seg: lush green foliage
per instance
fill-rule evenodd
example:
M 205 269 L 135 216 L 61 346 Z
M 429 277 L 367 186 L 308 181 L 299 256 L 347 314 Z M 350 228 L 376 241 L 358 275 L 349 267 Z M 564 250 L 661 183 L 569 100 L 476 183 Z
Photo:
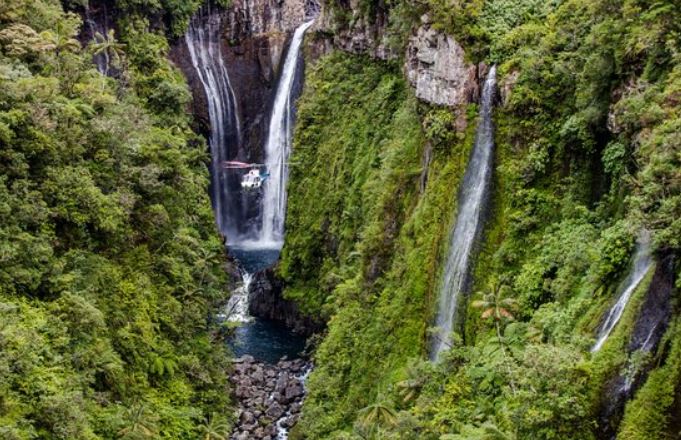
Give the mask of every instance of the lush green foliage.
M 122 71 L 116 80 L 97 73 L 92 63 L 92 49 L 82 49 L 75 39 L 81 20 L 62 11 L 59 2 L 10 0 L 0 5 L 0 293 L 0 437 L 10 439 L 197 438 L 210 411 L 226 412 L 227 402 L 225 353 L 206 319 L 224 298 L 221 244 L 215 230 L 206 189 L 205 144 L 191 132 L 182 109 L 189 96 L 183 81 L 165 59 L 167 44 L 164 37 L 139 28 L 127 29 L 123 45 L 110 37 L 105 50 L 116 50 Z
M 472 142 L 473 116 L 465 133 L 456 133 L 450 109 L 430 109 L 414 103 L 408 92 L 385 93 L 392 72 L 373 62 L 336 55 L 323 59 L 312 69 L 299 109 L 295 155 L 312 169 L 292 174 L 287 239 L 281 271 L 289 286 L 286 293 L 310 312 L 328 317 L 329 329 L 316 354 L 316 366 L 298 436 L 310 438 L 442 438 L 593 439 L 596 434 L 602 394 L 613 377 L 639 365 L 673 365 L 678 334 L 671 328 L 666 347 L 642 361 L 640 353 L 627 354 L 630 335 L 652 274 L 641 283 L 605 347 L 596 356 L 589 353 L 597 327 L 618 292 L 616 288 L 628 268 L 636 234 L 643 227 L 651 231 L 657 253 L 679 253 L 681 182 L 679 173 L 681 13 L 673 1 L 611 0 L 550 2 L 492 0 L 481 2 L 392 2 L 387 6 L 394 32 L 405 32 L 422 13 L 429 13 L 434 26 L 455 36 L 474 58 L 500 63 L 501 85 L 513 90 L 496 111 L 496 166 L 493 207 L 474 272 L 475 290 L 483 292 L 467 309 L 465 330 L 458 344 L 437 365 L 423 360 L 428 348 L 428 323 L 432 322 L 447 232 L 455 209 L 456 189 Z M 657 368 L 627 411 L 621 435 L 628 439 L 673 438 L 678 421 L 669 415 L 679 406 L 680 381 L 668 366 Z M 341 26 L 351 26 L 380 12 L 382 6 L 365 0 Z M 493 305 L 512 298 L 514 323 Z M 486 294 L 485 286 L 504 280 L 504 298 Z M 337 17 L 348 12 L 347 5 L 336 3 Z
M 373 402 L 381 382 L 387 379 L 383 374 L 411 357 L 425 354 L 423 345 L 437 273 L 438 252 L 452 215 L 447 208 L 454 201 L 456 183 L 462 173 L 466 157 L 461 145 L 434 149 L 431 167 L 429 191 L 421 195 L 419 186 L 423 171 L 422 157 L 425 138 L 420 125 L 416 102 L 407 93 L 398 73 L 387 67 L 378 66 L 339 54 L 326 59 L 308 71 L 305 96 L 300 103 L 295 158 L 307 164 L 306 170 L 292 171 L 286 245 L 280 272 L 291 283 L 285 294 L 300 302 L 307 311 L 331 316 L 330 331 L 317 353 L 318 367 L 313 377 L 304 423 L 314 437 L 352 419 L 355 411 Z
M 649 379 L 628 407 L 617 439 L 627 440 L 652 439 L 670 440 L 678 436 L 680 423 L 678 410 L 679 400 L 679 383 L 681 382 L 680 371 L 678 366 L 681 361 L 681 337 L 679 337 L 679 323 L 677 318 L 668 334 L 668 339 L 664 341 L 663 348 L 670 350 L 663 366 L 652 372 Z

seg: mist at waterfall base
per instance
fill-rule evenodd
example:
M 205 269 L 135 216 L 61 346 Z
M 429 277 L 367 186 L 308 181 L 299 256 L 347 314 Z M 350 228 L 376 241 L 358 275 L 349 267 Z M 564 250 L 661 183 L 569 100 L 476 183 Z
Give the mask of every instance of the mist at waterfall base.
M 475 244 L 481 232 L 482 219 L 489 195 L 489 188 L 491 180 L 494 145 L 494 130 L 492 116 L 496 86 L 496 67 L 492 65 L 484 85 L 481 100 L 480 113 L 475 142 L 459 192 L 456 222 L 450 236 L 449 249 L 442 279 L 436 322 L 437 334 L 432 338 L 431 359 L 436 360 L 440 353 L 451 345 L 451 336 L 456 318 L 457 308 L 461 295 L 466 293 L 472 256 Z

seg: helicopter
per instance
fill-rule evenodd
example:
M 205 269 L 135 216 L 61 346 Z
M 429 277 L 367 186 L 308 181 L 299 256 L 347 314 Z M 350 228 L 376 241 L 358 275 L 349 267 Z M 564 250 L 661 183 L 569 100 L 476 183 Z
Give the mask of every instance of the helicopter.
M 247 163 L 236 161 L 224 161 L 221 166 L 226 169 L 251 169 L 243 177 L 241 183 L 241 187 L 247 190 L 257 189 L 260 188 L 270 175 L 268 172 L 260 170 L 266 166 L 263 164 L 251 163 Z

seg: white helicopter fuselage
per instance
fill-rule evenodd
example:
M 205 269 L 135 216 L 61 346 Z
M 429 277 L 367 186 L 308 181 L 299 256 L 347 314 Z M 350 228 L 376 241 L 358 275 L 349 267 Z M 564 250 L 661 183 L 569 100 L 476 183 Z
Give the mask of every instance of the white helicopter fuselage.
M 263 176 L 261 174 L 259 169 L 251 169 L 247 174 L 243 176 L 241 183 L 242 188 L 247 189 L 255 189 L 260 188 L 264 180 Z

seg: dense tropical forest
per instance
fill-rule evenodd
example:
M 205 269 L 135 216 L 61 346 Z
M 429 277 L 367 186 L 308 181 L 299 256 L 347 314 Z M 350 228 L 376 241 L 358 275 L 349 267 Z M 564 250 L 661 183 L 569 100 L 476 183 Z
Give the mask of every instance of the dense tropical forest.
M 418 102 L 404 79 L 400 63 L 372 62 L 362 56 L 331 55 L 311 66 L 300 103 L 295 142 L 298 160 L 313 164 L 303 171 L 292 169 L 286 243 L 279 271 L 288 282 L 287 293 L 311 313 L 326 316 L 329 328 L 316 352 L 310 390 L 296 438 L 503 439 L 595 439 L 618 433 L 617 439 L 672 439 L 681 436 L 681 323 L 675 310 L 655 352 L 630 351 L 630 336 L 638 317 L 655 313 L 642 305 L 654 271 L 640 284 L 613 333 L 601 351 L 589 353 L 603 315 L 613 303 L 618 284 L 626 275 L 640 228 L 650 231 L 658 268 L 670 263 L 679 250 L 681 207 L 681 8 L 672 1 L 495 1 L 451 2 L 435 1 L 390 3 L 388 33 L 398 46 L 427 13 L 435 28 L 456 37 L 472 60 L 498 64 L 501 87 L 512 81 L 512 91 L 501 98 L 494 114 L 496 153 L 492 197 L 465 313 L 452 346 L 436 364 L 428 360 L 429 339 L 457 193 L 473 142 L 477 107 L 474 103 L 454 114 L 451 110 Z M 653 370 L 627 405 L 619 426 L 601 417 L 614 395 L 612 377 Z M 362 2 L 359 12 L 334 2 L 339 22 L 377 13 L 375 2 Z M 425 186 L 422 155 L 425 149 L 433 149 Z M 455 119 L 464 115 L 471 123 L 462 128 Z
M 215 425 L 212 414 L 229 417 L 226 369 L 229 361 L 209 316 L 226 295 L 223 251 L 208 200 L 205 141 L 190 130 L 188 117 L 183 108 L 190 98 L 184 79 L 166 59 L 168 44 L 163 34 L 148 32 L 148 20 L 132 9 L 118 35 L 108 35 L 96 43 L 82 45 L 77 39 L 83 21 L 56 1 L 12 0 L 0 4 L 0 197 L 1 201 L 0 240 L 0 436 L 4 439 L 199 438 L 202 427 Z M 107 52 L 115 77 L 100 75 L 92 61 L 93 52 Z
M 676 0 L 357 0 L 327 0 L 303 42 L 304 85 L 296 106 L 291 158 L 288 174 L 285 240 L 273 274 L 285 297 L 303 315 L 323 323 L 307 341 L 312 365 L 299 421 L 286 435 L 292 440 L 312 439 L 539 440 L 669 440 L 681 438 L 681 305 L 678 256 L 681 249 L 681 7 Z M 114 25 L 108 31 L 86 38 L 88 0 L 4 0 L 0 5 L 0 439 L 186 439 L 269 438 L 239 431 L 244 417 L 229 379 L 234 370 L 228 339 L 233 329 L 218 318 L 234 290 L 234 266 L 211 206 L 210 133 L 192 112 L 201 102 L 172 55 L 202 4 L 199 0 L 106 0 Z M 463 50 L 461 59 L 477 73 L 470 92 L 454 106 L 421 99 L 410 80 L 407 61 L 419 28 Z M 456 243 L 457 218 L 463 217 L 476 149 L 482 142 L 485 116 L 493 126 L 488 144 L 493 148 L 488 200 L 478 210 L 480 225 L 454 306 L 451 333 L 441 336 L 436 320 Z M 242 35 L 225 29 L 215 40 L 235 52 Z M 343 44 L 368 35 L 382 46 L 381 57 L 370 47 Z M 241 0 L 210 2 L 227 16 L 242 4 Z M 276 88 L 276 81 L 252 80 L 261 88 Z M 237 57 L 228 59 L 230 75 L 240 69 Z M 433 350 L 433 341 L 446 337 L 443 350 Z M 258 2 L 274 10 L 286 2 Z M 285 20 L 268 9 L 267 20 Z

